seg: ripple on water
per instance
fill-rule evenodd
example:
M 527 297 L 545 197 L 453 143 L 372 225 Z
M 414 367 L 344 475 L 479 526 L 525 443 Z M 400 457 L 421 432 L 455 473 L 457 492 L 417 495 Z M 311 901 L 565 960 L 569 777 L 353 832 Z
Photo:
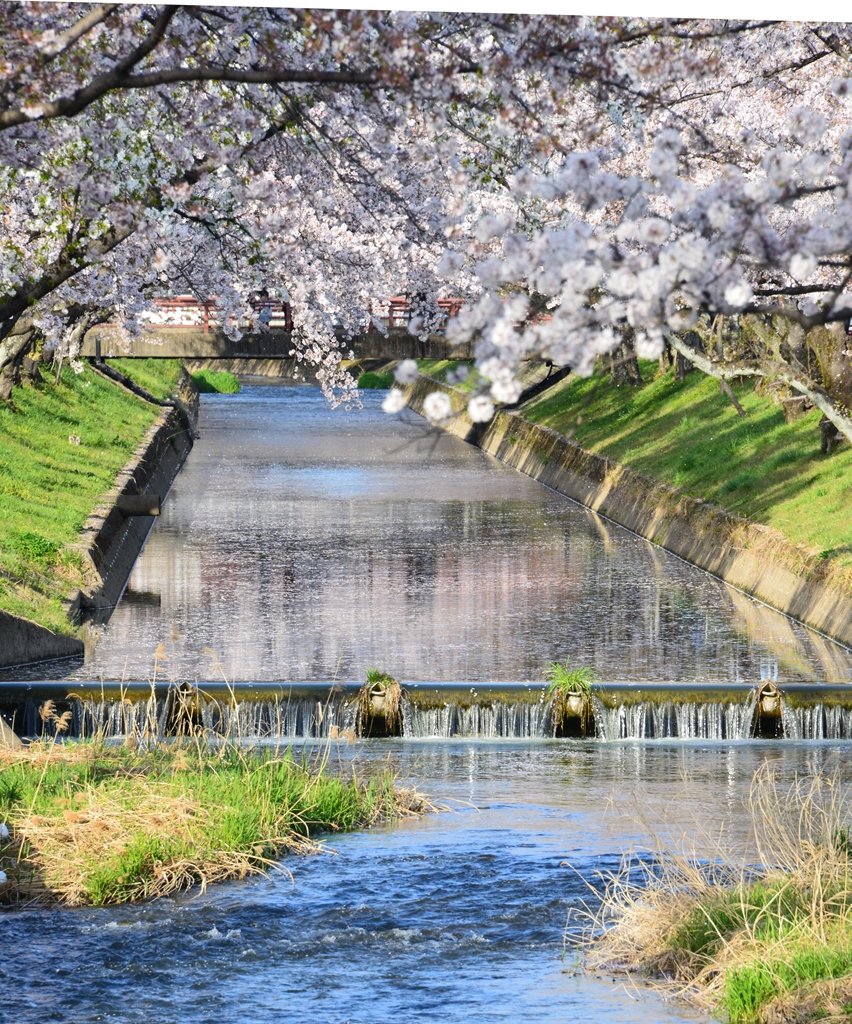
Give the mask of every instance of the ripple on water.
M 713 830 L 724 821 L 732 835 L 745 830 L 744 801 L 753 771 L 763 759 L 772 758 L 782 775 L 819 768 L 846 754 L 843 744 L 819 746 L 764 742 L 727 748 L 698 744 L 367 744 L 359 755 L 364 767 L 389 762 L 401 775 L 457 809 L 391 827 L 330 838 L 326 855 L 287 859 L 288 871 L 150 905 L 97 910 L 6 913 L 2 919 L 6 969 L 17 982 L 4 988 L 4 1018 L 22 1024 L 112 1022 L 118 1024 L 198 1024 L 210 1022 L 373 1024 L 456 1024 L 529 1021 L 638 1024 L 709 1020 L 644 989 L 577 973 L 572 946 L 563 960 L 563 934 L 568 910 L 593 899 L 598 872 L 617 868 L 621 852 L 642 839 L 636 809 L 652 822 Z

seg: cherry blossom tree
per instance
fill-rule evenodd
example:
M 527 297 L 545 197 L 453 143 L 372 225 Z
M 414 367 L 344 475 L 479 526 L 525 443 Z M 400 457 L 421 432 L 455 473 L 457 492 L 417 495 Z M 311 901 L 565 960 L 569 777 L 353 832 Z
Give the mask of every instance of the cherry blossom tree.
M 0 292 L 0 369 L 7 373 L 39 328 L 54 346 L 73 345 L 81 325 L 116 315 L 132 333 L 154 294 L 170 286 L 217 298 L 223 323 L 250 326 L 255 315 L 249 297 L 260 286 L 286 289 L 296 301 L 295 349 L 319 365 L 330 397 L 353 398 L 354 382 L 339 370 L 341 352 L 335 325 L 352 334 L 369 320 L 371 299 L 423 283 L 440 255 L 441 210 L 436 174 L 443 174 L 444 146 L 433 144 L 421 106 L 453 96 L 457 81 L 477 69 L 450 39 L 463 43 L 464 19 L 433 22 L 429 17 L 249 8 L 192 8 L 108 5 L 0 4 L 5 33 L 0 46 L 0 183 L 4 214 Z
M 411 331 L 435 329 L 438 295 L 456 294 L 470 301 L 447 330 L 457 338 L 476 339 L 479 384 L 469 410 L 478 422 L 521 397 L 516 371 L 524 359 L 545 359 L 581 375 L 618 351 L 650 358 L 670 348 L 720 380 L 751 375 L 780 384 L 818 406 L 836 430 L 852 438 L 845 327 L 849 305 L 852 149 L 848 26 L 787 23 L 312 11 L 287 9 L 0 3 L 0 189 L 3 223 L 0 281 L 0 382 L 38 334 L 70 357 L 87 326 L 111 317 L 131 335 L 151 312 L 151 298 L 169 288 L 216 300 L 227 330 L 259 329 L 250 296 L 260 287 L 292 295 L 296 320 L 294 350 L 314 364 L 332 401 L 357 402 L 356 386 L 341 367 L 350 339 L 370 324 L 374 299 L 405 291 L 417 297 Z M 437 397 L 429 405 L 437 420 L 448 411 Z
M 543 159 L 516 167 L 506 183 L 517 204 L 513 215 L 479 221 L 478 239 L 490 238 L 489 251 L 467 250 L 483 289 L 479 300 L 463 311 L 450 329 L 456 339 L 478 339 L 478 364 L 493 397 L 509 402 L 521 391 L 514 379 L 520 360 L 545 357 L 588 376 L 601 356 L 622 351 L 653 359 L 669 348 L 725 384 L 730 378 L 757 377 L 809 401 L 822 411 L 830 430 L 852 440 L 852 368 L 847 333 L 852 304 L 848 287 L 852 270 L 852 127 L 848 102 L 851 92 L 849 25 L 673 25 L 663 42 L 645 36 L 620 49 L 619 73 L 554 105 L 551 119 L 572 118 L 595 138 L 592 146 L 565 145 L 560 131 Z M 473 419 L 487 419 L 488 409 L 469 408 Z M 459 263 L 455 252 L 444 258 L 450 273 Z

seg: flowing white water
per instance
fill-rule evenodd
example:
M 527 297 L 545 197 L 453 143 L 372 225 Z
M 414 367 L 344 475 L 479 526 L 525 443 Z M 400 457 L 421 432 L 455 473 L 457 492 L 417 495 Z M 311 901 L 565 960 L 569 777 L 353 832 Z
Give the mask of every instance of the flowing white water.
M 595 737 L 601 741 L 664 739 L 725 741 L 749 739 L 757 733 L 755 693 L 742 702 L 699 702 L 649 701 L 623 703 L 614 707 L 593 696 Z M 194 713 L 193 721 L 210 735 L 240 740 L 277 739 L 284 741 L 332 738 L 340 734 L 353 734 L 357 728 L 357 701 L 350 697 L 323 701 L 306 698 L 246 700 L 233 704 L 212 700 L 190 701 L 184 706 Z M 551 701 L 487 701 L 460 705 L 451 701 L 435 707 L 417 707 L 405 696 L 402 705 L 402 737 L 406 739 L 545 739 L 554 737 Z M 160 739 L 173 732 L 181 701 L 175 696 L 128 701 L 73 700 L 71 735 L 113 738 L 129 735 Z M 793 706 L 781 700 L 782 737 L 791 740 L 840 740 L 852 738 L 852 708 L 817 703 L 806 706 Z

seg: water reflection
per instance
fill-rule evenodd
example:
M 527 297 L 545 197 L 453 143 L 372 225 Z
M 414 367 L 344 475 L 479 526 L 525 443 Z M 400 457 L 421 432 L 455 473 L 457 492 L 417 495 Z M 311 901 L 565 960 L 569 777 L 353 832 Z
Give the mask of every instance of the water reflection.
M 844 680 L 851 676 L 849 653 L 772 611 L 761 607 L 669 554 L 606 522 L 453 437 L 426 433 L 420 417 L 387 418 L 379 409 L 380 396 L 368 392 L 363 413 L 332 412 L 314 387 L 249 386 L 236 396 L 202 396 L 201 437 L 173 489 L 130 579 L 130 590 L 105 629 L 93 660 L 79 672 L 79 678 L 150 678 L 158 645 L 166 644 L 159 668 L 175 678 L 204 679 L 217 674 L 213 652 L 230 680 L 362 678 L 365 667 L 376 664 L 407 680 L 537 680 L 546 662 L 566 657 L 595 666 L 601 679 L 727 681 L 778 678 Z

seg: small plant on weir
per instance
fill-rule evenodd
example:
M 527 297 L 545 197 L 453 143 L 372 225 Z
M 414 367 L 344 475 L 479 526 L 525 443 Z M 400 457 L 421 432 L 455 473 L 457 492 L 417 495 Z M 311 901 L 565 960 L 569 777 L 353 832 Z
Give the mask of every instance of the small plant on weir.
M 368 668 L 366 672 L 367 681 L 359 693 L 359 719 L 363 724 L 376 715 L 377 704 L 381 704 L 381 711 L 389 731 L 394 731 L 401 722 L 402 714 L 402 689 L 400 683 L 387 673 L 376 668 Z
M 590 696 L 592 684 L 595 680 L 595 674 L 592 668 L 584 666 L 574 668 L 570 667 L 570 659 L 566 658 L 562 663 L 552 662 L 543 670 L 543 674 L 548 681 L 548 686 L 546 692 L 548 697 L 573 693 L 579 693 Z

